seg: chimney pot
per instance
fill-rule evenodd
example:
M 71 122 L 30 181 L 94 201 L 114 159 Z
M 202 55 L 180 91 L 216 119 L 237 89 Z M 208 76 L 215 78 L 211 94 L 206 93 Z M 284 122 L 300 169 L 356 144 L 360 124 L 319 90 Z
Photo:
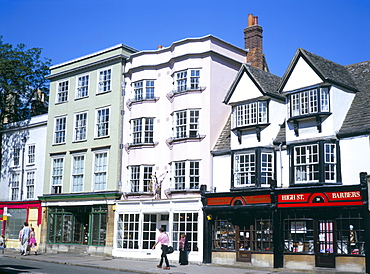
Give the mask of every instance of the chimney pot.
M 248 14 L 248 27 L 252 26 L 253 24 L 253 20 L 254 22 L 253 18 L 253 14 Z
M 158 49 L 162 49 L 164 47 L 162 45 L 158 45 Z

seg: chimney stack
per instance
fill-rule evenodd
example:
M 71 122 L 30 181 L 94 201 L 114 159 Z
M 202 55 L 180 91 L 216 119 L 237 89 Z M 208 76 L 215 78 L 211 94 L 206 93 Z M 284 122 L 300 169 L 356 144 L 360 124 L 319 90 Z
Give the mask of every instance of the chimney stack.
M 262 27 L 258 25 L 258 17 L 252 14 L 248 14 L 248 27 L 244 29 L 244 33 L 245 49 L 248 50 L 246 62 L 252 66 L 263 70 L 268 71 L 267 65 L 264 56 L 262 46 L 262 37 L 263 39 L 262 32 L 263 32 Z

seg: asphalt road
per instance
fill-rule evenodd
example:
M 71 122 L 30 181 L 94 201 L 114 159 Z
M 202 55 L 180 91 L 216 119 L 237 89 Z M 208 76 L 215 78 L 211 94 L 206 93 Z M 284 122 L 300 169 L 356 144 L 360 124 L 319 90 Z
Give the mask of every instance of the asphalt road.
M 18 259 L 14 258 L 4 257 L 0 257 L 0 273 L 12 273 L 17 273 L 48 274 L 62 274 L 66 273 L 77 274 L 116 274 L 120 273 L 133 274 L 133 272 L 125 272 L 109 270 L 90 267 L 72 266 L 74 265 L 59 264 L 36 261 Z

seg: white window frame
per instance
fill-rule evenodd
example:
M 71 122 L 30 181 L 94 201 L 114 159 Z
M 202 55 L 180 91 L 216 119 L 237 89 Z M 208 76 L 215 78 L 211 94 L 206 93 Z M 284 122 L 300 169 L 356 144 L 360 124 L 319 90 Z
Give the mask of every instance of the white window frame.
M 130 120 L 131 128 L 132 144 L 136 145 L 145 144 L 153 144 L 154 142 L 154 118 L 144 117 L 146 118 L 139 118 Z
M 75 113 L 74 118 L 74 140 L 75 142 L 80 141 L 85 141 L 87 138 L 87 123 L 88 115 L 86 110 L 85 112 Z
M 320 152 L 320 148 L 319 144 L 308 144 L 306 145 L 294 146 L 294 183 L 306 183 L 319 182 L 319 166 Z
M 11 201 L 16 201 L 20 199 L 20 173 L 18 172 L 12 172 L 10 175 L 11 181 L 11 185 L 10 183 L 11 189 Z
M 35 182 L 35 171 L 27 171 L 26 177 L 27 175 L 26 182 L 26 191 L 27 199 L 32 199 L 34 198 Z
M 190 249 L 189 251 L 195 252 L 199 251 L 199 247 L 198 242 L 200 238 L 199 233 L 200 216 L 199 212 L 174 212 L 173 215 L 172 229 L 173 241 L 172 239 L 174 249 L 178 251 L 180 236 L 183 232 L 187 236 L 189 244 Z
M 34 144 L 31 144 L 27 145 L 27 165 L 33 165 L 35 164 L 36 156 L 36 145 Z
M 98 83 L 97 94 L 101 94 L 103 93 L 110 92 L 112 89 L 112 68 L 110 67 L 108 68 L 106 68 L 98 70 Z
M 250 151 L 252 152 L 239 153 L 234 155 L 234 186 L 237 187 L 254 186 L 256 181 L 256 155 L 255 151 Z
M 235 106 L 233 109 L 234 125 L 234 127 L 239 127 L 255 125 L 260 124 L 266 124 L 268 121 L 268 112 L 267 101 L 255 101 L 257 102 L 253 102 Z
M 59 116 L 54 119 L 54 139 L 53 137 L 54 144 L 62 144 L 66 143 L 66 138 L 67 120 L 67 116 Z M 62 120 L 64 121 L 63 124 L 59 123 L 59 121 L 63 121 Z
M 13 166 L 16 167 L 20 166 L 20 154 L 21 148 L 18 146 L 14 146 L 13 149 Z
M 141 219 L 139 213 L 118 213 L 117 228 L 117 234 L 116 245 L 118 249 L 139 249 L 140 231 L 140 227 Z
M 84 190 L 85 167 L 85 154 L 74 154 L 72 158 L 72 167 L 71 172 L 72 170 L 71 179 L 71 189 L 73 193 L 79 192 L 83 192 Z
M 108 107 L 104 107 L 96 109 L 95 136 L 97 138 L 101 138 L 108 137 L 110 133 L 110 119 L 111 109 L 108 105 Z M 104 111 L 104 115 L 103 113 Z
M 56 100 L 56 103 L 63 103 L 68 101 L 69 92 L 70 82 L 69 84 L 69 79 L 65 80 L 59 81 L 57 83 Z
M 330 112 L 330 101 L 329 88 L 325 87 L 314 88 L 294 93 L 290 95 L 290 99 L 289 106 L 291 111 L 290 113 L 290 117 L 293 117 L 306 115 L 315 114 L 322 112 Z
M 94 179 L 94 186 L 93 184 L 94 191 L 102 191 L 107 189 L 107 183 L 108 175 L 107 177 L 108 169 L 108 151 L 95 151 L 94 154 L 94 168 L 93 166 L 94 175 L 93 173 Z
M 130 165 L 132 166 L 128 166 L 128 185 L 131 193 L 149 193 L 153 191 L 153 186 L 152 177 L 154 170 L 154 166 L 152 165 Z
M 200 122 L 200 109 L 186 109 L 184 110 L 176 111 L 172 114 L 173 124 L 173 139 L 199 138 L 200 136 L 199 128 Z
M 200 82 L 201 69 L 199 68 L 190 68 L 184 70 L 178 71 L 174 73 L 174 84 L 175 86 L 174 93 L 180 93 L 193 90 L 199 90 L 201 89 Z
M 183 161 L 175 161 L 171 163 L 171 170 L 172 174 L 171 178 L 172 182 L 172 186 L 171 188 L 175 190 L 198 189 L 200 188 L 200 160 L 185 160 Z
M 336 149 L 336 144 L 330 143 L 324 143 L 324 149 L 325 169 L 325 182 L 336 182 L 337 174 L 336 170 L 337 166 Z
M 88 74 L 83 74 L 85 75 L 80 75 L 76 77 L 76 81 L 77 85 L 76 90 L 76 94 L 75 98 L 78 99 L 85 98 L 89 96 L 89 89 L 90 75 Z
M 63 181 L 64 165 L 64 157 L 52 157 L 51 160 L 52 161 L 51 168 L 51 193 L 56 194 L 61 193 Z

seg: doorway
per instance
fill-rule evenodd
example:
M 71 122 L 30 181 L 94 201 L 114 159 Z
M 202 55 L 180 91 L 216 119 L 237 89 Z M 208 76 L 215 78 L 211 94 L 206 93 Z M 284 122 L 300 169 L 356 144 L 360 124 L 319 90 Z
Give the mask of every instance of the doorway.
M 237 226 L 235 227 L 236 237 L 236 246 L 235 246 L 237 253 L 236 257 L 236 261 L 245 262 L 251 262 L 251 255 L 252 235 L 253 227 L 252 225 L 250 226 L 240 226 L 242 227 Z
M 332 220 L 316 220 L 315 223 L 315 263 L 317 267 L 322 267 L 335 268 L 335 222 Z

